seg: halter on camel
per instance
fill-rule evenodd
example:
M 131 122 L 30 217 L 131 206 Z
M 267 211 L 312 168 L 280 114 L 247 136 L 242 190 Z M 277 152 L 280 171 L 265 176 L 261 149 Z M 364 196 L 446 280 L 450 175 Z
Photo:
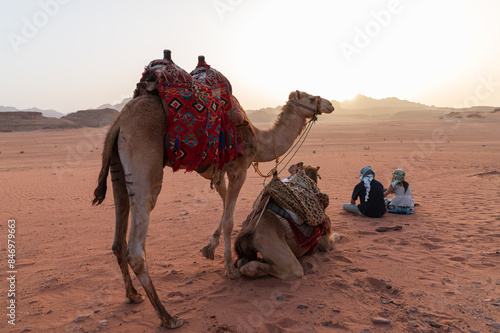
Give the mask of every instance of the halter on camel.
M 293 151 L 299 142 L 303 141 L 297 148 L 288 161 L 281 170 L 277 172 L 278 165 L 281 164 L 279 157 L 277 155 L 276 150 L 275 135 L 273 131 L 273 142 L 275 153 L 275 165 L 271 171 L 269 171 L 267 175 L 262 174 L 262 173 L 259 169 L 258 162 L 253 162 L 252 165 L 256 173 L 257 173 L 262 177 L 266 179 L 273 176 L 278 175 L 285 168 L 301 147 L 303 143 L 307 137 L 312 126 L 315 122 L 317 120 L 317 116 L 322 114 L 321 109 L 321 97 L 318 95 L 316 108 L 311 107 L 290 99 L 288 101 L 297 106 L 313 112 L 314 114 L 310 121 L 309 121 L 306 129 L 302 135 L 297 142 L 283 158 L 286 159 L 289 154 Z M 297 115 L 305 122 L 306 118 L 294 109 Z M 300 92 L 296 91 L 297 95 Z

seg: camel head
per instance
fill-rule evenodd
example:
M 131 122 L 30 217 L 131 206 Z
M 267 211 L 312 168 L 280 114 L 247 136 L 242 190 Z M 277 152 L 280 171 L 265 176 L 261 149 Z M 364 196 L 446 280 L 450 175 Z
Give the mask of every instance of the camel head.
M 296 90 L 296 91 L 290 93 L 288 103 L 294 104 L 297 110 L 304 118 L 308 119 L 312 118 L 316 115 L 319 115 L 324 113 L 329 114 L 333 112 L 334 108 L 330 101 L 319 96 L 314 96 L 307 93 Z
M 320 174 L 319 176 L 318 172 L 320 168 L 319 166 L 313 167 L 315 166 L 308 165 L 304 166 L 302 161 L 298 163 L 291 166 L 290 166 L 288 170 L 291 175 L 295 175 L 297 172 L 302 171 L 312 180 L 317 184 L 319 178 L 321 179 Z

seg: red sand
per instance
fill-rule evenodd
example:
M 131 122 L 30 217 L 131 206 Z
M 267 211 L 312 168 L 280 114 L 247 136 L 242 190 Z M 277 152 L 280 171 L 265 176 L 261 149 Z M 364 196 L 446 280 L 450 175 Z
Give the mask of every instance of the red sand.
M 215 261 L 204 259 L 199 250 L 207 243 L 221 216 L 221 202 L 217 194 L 209 190 L 209 182 L 194 174 L 174 173 L 166 168 L 163 190 L 152 216 L 147 244 L 149 271 L 162 301 L 170 313 L 184 317 L 189 322 L 175 332 L 361 332 L 364 328 L 374 332 L 498 332 L 486 324 L 500 323 L 500 185 L 499 174 L 475 175 L 500 170 L 500 118 L 495 114 L 485 119 L 465 119 L 457 124 L 440 119 L 398 122 L 319 122 L 294 160 L 321 166 L 319 187 L 332 198 L 328 212 L 333 221 L 333 229 L 343 237 L 331 253 L 315 253 L 302 259 L 306 274 L 301 280 L 285 282 L 274 278 L 228 280 L 224 275 L 222 245 L 217 249 Z M 114 228 L 114 210 L 111 190 L 102 206 L 94 207 L 90 204 L 100 166 L 100 155 L 104 131 L 100 129 L 76 129 L 72 130 L 0 133 L 0 186 L 1 190 L 0 249 L 3 277 L 7 270 L 7 220 L 16 219 L 16 327 L 7 323 L 8 285 L 5 278 L 0 281 L 3 313 L 0 331 L 67 332 L 164 332 L 149 300 L 137 305 L 126 304 L 121 274 L 111 250 Z M 361 218 L 342 211 L 341 204 L 348 201 L 360 168 L 371 165 L 379 181 L 388 187 L 392 170 L 399 167 L 405 168 L 416 202 L 420 204 L 412 216 L 387 215 L 380 219 Z M 249 169 L 249 176 L 240 195 L 235 216 L 235 235 L 262 186 L 262 179 Z M 402 231 L 375 232 L 376 227 L 402 225 Z M 373 324 L 373 317 L 385 317 L 391 324 Z M 89 316 L 84 321 L 74 322 L 81 315 Z M 272 168 L 269 163 L 260 165 L 265 170 Z M 141 285 L 134 276 L 134 285 Z

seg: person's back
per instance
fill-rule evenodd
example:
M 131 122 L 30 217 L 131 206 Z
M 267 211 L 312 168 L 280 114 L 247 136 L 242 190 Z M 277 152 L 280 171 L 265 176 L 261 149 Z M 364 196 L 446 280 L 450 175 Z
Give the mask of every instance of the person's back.
M 392 193 L 395 196 L 390 200 L 386 198 L 386 202 L 387 206 L 389 212 L 393 213 L 402 214 L 413 214 L 414 210 L 414 201 L 412 195 L 411 187 L 409 183 L 405 181 L 405 173 L 403 169 L 396 169 L 393 173 L 392 181 L 387 190 L 385 191 L 384 196 L 387 196 Z
M 390 202 L 389 207 L 396 210 L 401 210 L 405 209 L 414 210 L 414 201 L 412 197 L 411 187 L 407 182 L 407 189 L 401 184 L 397 185 L 394 191 L 394 196 Z
M 361 182 L 356 185 L 351 196 L 351 203 L 343 203 L 343 209 L 352 213 L 364 216 L 377 218 L 383 216 L 386 211 L 386 206 L 384 198 L 384 192 L 383 185 L 373 178 L 376 176 L 371 167 L 367 166 L 362 169 L 359 176 Z M 360 201 L 360 204 L 356 205 L 356 201 L 359 197 Z
M 352 197 L 355 201 L 359 196 L 360 202 L 357 206 L 361 213 L 366 216 L 371 217 L 377 218 L 383 216 L 386 211 L 384 197 L 384 190 L 383 185 L 379 182 L 377 180 L 373 179 L 370 183 L 371 188 L 370 189 L 369 196 L 367 201 L 365 200 L 366 194 L 366 189 L 363 182 L 358 183 L 355 188 Z

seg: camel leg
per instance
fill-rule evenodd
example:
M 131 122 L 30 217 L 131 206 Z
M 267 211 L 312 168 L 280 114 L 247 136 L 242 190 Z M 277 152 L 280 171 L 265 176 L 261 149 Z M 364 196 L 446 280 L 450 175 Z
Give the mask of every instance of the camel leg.
M 302 266 L 290 248 L 285 238 L 284 231 L 279 223 L 273 215 L 273 213 L 265 212 L 259 224 L 251 241 L 251 244 L 255 251 L 260 252 L 265 262 L 252 260 L 240 267 L 239 270 L 241 274 L 253 277 L 267 276 L 271 275 L 284 280 L 288 280 L 303 277 L 304 273 Z
M 272 259 L 262 255 L 265 259 L 272 263 L 257 261 L 251 261 L 240 267 L 239 272 L 243 275 L 254 277 L 259 277 L 271 275 L 284 280 L 289 280 L 303 277 L 304 273 L 302 266 L 288 246 L 287 242 L 281 243 L 281 241 L 273 245 L 272 249 L 269 249 L 269 254 L 276 250 L 281 252 L 278 248 L 282 248 L 281 251 L 287 249 L 290 251 L 286 255 L 282 253 L 278 256 Z
M 290 253 L 275 259 L 273 265 L 267 262 L 255 261 L 251 261 L 240 267 L 239 272 L 243 275 L 254 277 L 262 277 L 271 275 L 284 280 L 289 280 L 303 277 L 304 273 L 303 268 L 293 253 L 290 250 Z M 275 250 L 274 248 L 284 245 L 289 249 L 287 244 L 279 244 L 275 243 L 271 252 Z M 266 258 L 267 260 L 272 261 Z
M 127 249 L 126 236 L 128 224 L 128 218 L 130 210 L 129 199 L 125 179 L 125 175 L 123 168 L 116 151 L 115 151 L 111 160 L 110 171 L 113 188 L 116 220 L 115 233 L 112 249 L 116 257 L 122 273 L 126 291 L 126 303 L 141 303 L 145 298 L 137 292 L 132 283 L 127 260 Z
M 127 253 L 127 261 L 141 283 L 163 326 L 170 329 L 179 327 L 184 323 L 184 319 L 171 315 L 166 311 L 159 298 L 149 274 L 146 259 L 146 240 L 149 223 L 150 213 L 154 207 L 161 189 L 163 174 L 163 145 L 162 141 L 134 140 L 130 137 L 125 138 L 121 132 L 118 139 L 120 156 L 123 163 L 127 188 L 131 209 L 131 225 Z M 135 132 L 135 136 L 139 137 L 142 133 Z
M 225 275 L 232 279 L 236 278 L 240 276 L 239 272 L 232 263 L 231 249 L 231 236 L 233 228 L 233 220 L 235 207 L 239 193 L 245 181 L 247 173 L 246 168 L 236 173 L 228 170 L 227 174 L 228 178 L 228 186 L 225 198 L 223 216 L 221 221 L 222 225 L 222 230 L 224 234 L 224 259 Z
M 214 260 L 215 254 L 215 250 L 218 245 L 222 229 L 222 223 L 223 219 L 221 219 L 215 231 L 211 237 L 208 244 L 202 249 L 202 253 L 205 258 L 209 259 Z M 218 189 L 218 192 L 222 200 L 223 204 L 223 210 L 225 209 L 226 189 L 225 175 L 222 174 L 221 183 Z

